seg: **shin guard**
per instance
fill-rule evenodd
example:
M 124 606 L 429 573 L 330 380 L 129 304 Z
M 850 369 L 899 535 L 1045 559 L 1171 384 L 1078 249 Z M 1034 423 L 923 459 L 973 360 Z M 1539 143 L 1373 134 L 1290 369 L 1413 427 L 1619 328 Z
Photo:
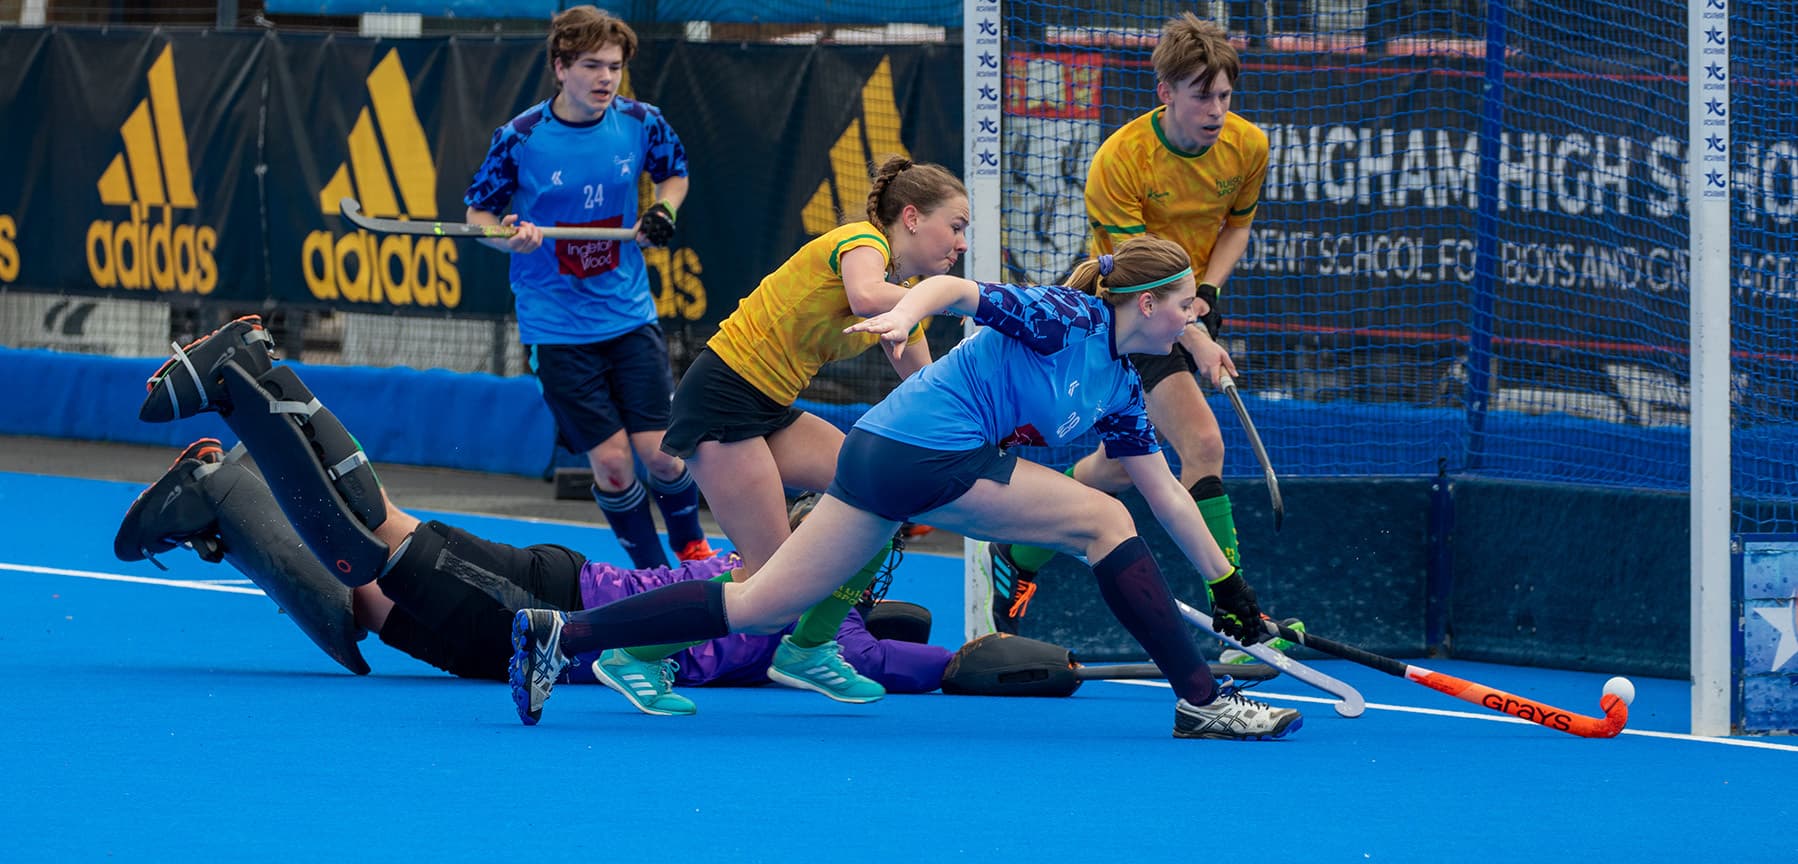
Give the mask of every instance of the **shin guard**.
M 318 647 L 354 674 L 368 674 L 370 670 L 356 643 L 367 634 L 355 621 L 350 588 L 328 571 L 305 547 L 283 515 L 270 491 L 253 472 L 236 463 L 225 463 L 197 478 L 201 493 L 213 506 L 217 518 L 219 548 L 215 552 L 259 586 Z
M 389 548 L 370 530 L 387 519 L 379 483 L 363 451 L 341 422 L 315 398 L 289 367 L 276 367 L 254 379 L 240 366 L 226 363 L 217 369 L 230 409 L 224 413 L 225 421 L 249 449 L 286 517 L 314 554 L 347 586 L 363 585 L 378 577 L 387 559 Z
M 123 561 L 149 560 L 180 545 L 189 545 L 207 562 L 226 561 L 261 588 L 315 644 L 347 669 L 359 675 L 371 671 L 356 644 L 365 634 L 355 622 L 350 589 L 328 572 L 308 550 L 284 518 L 262 479 L 241 465 L 225 461 L 216 440 L 203 439 L 188 448 L 166 474 L 139 496 L 126 514 L 115 540 L 115 554 Z

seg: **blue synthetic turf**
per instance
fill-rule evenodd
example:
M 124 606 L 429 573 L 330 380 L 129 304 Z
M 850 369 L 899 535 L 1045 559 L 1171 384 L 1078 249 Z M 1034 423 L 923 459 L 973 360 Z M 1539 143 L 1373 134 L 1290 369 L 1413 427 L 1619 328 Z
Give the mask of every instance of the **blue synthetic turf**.
M 110 538 L 135 486 L 0 473 L 0 735 L 0 861 L 401 861 L 1369 861 L 1562 860 L 1599 855 L 1614 861 L 1791 861 L 1797 748 L 1770 750 L 1629 734 L 1612 741 L 1585 741 L 1531 726 L 1488 721 L 1477 707 L 1337 661 L 1319 664 L 1361 688 L 1371 706 L 1361 719 L 1339 719 L 1324 705 L 1300 701 L 1307 724 L 1286 742 L 1234 744 L 1171 739 L 1172 696 L 1160 686 L 1090 682 L 1074 698 L 1017 700 L 922 695 L 851 707 L 785 688 L 692 691 L 701 712 L 693 718 L 647 718 L 601 687 L 561 687 L 536 728 L 519 726 L 504 685 L 457 681 L 368 640 L 362 646 L 376 674 L 360 679 L 337 668 L 259 595 L 102 580 L 104 574 L 178 580 L 235 579 L 236 572 L 175 551 L 168 573 L 112 559 Z M 1445 661 L 1428 666 L 1593 714 L 1603 676 Z M 960 561 L 913 553 L 891 595 L 931 606 L 943 642 L 959 634 Z M 600 556 L 618 553 L 603 529 L 445 515 L 476 531 L 507 542 L 564 542 Z M 1689 711 L 1684 682 L 1640 679 L 1631 730 L 1682 731 Z M 1271 700 L 1318 693 L 1279 679 L 1260 688 Z M 1479 718 L 1389 711 L 1387 705 L 1466 713 Z

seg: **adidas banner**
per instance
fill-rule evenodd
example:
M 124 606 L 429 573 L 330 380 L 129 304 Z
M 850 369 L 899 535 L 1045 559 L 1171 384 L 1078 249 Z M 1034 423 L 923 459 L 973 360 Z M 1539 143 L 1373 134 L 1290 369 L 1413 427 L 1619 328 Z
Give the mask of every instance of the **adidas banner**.
M 156 298 L 175 292 L 232 299 L 263 297 L 261 279 L 242 278 L 261 270 L 263 234 L 257 190 L 256 138 L 261 101 L 257 70 L 266 43 L 255 39 L 192 39 L 177 51 L 172 40 L 151 35 L 74 35 L 56 31 L 0 31 L 0 86 L 8 86 L 7 162 L 17 173 L 18 189 L 0 185 L 0 209 L 17 229 L 17 286 Z
M 460 222 L 465 218 L 462 195 L 496 127 L 554 92 L 540 40 L 375 40 L 250 33 L 165 34 L 3 30 L 0 41 L 0 121 L 36 133 L 0 138 L 13 171 L 0 178 L 0 286 L 164 300 L 182 294 L 259 308 L 271 303 L 441 315 L 502 316 L 511 311 L 507 256 L 469 240 L 369 234 L 339 216 L 338 200 L 353 196 L 371 216 Z M 693 183 L 672 249 L 646 249 L 651 283 L 664 319 L 714 323 L 805 240 L 863 212 L 871 163 L 894 153 L 959 169 L 959 66 L 943 46 L 755 46 L 645 42 L 632 63 L 625 93 L 658 105 L 683 141 Z

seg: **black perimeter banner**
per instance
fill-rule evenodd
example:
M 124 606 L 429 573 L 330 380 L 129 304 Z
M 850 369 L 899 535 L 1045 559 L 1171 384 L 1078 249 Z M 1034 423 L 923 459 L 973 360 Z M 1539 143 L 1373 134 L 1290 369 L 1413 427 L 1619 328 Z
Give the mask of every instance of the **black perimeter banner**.
M 244 33 L 105 33 L 63 30 L 0 30 L 0 121 L 11 134 L 0 136 L 0 157 L 13 169 L 0 176 L 0 284 L 24 289 L 158 299 L 183 294 L 240 304 L 324 305 L 347 310 L 498 316 L 511 312 L 506 257 L 472 242 L 369 234 L 348 227 L 336 211 L 339 198 L 356 197 L 373 216 L 462 221 L 462 194 L 496 127 L 554 92 L 540 40 L 374 39 Z M 673 249 L 646 252 L 663 317 L 714 323 L 810 236 L 863 210 L 867 164 L 897 151 L 959 171 L 959 55 L 941 46 L 754 46 L 647 41 L 632 62 L 627 93 L 660 106 L 687 149 L 692 184 Z

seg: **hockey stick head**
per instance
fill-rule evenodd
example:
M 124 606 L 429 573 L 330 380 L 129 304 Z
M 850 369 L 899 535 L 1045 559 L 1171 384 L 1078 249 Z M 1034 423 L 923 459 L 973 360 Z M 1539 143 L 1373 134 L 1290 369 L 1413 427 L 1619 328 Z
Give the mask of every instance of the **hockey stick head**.
M 1628 722 L 1629 705 L 1618 696 L 1607 693 L 1601 696 L 1600 706 L 1605 718 L 1603 724 L 1591 734 L 1582 737 L 1613 738 L 1622 732 Z

